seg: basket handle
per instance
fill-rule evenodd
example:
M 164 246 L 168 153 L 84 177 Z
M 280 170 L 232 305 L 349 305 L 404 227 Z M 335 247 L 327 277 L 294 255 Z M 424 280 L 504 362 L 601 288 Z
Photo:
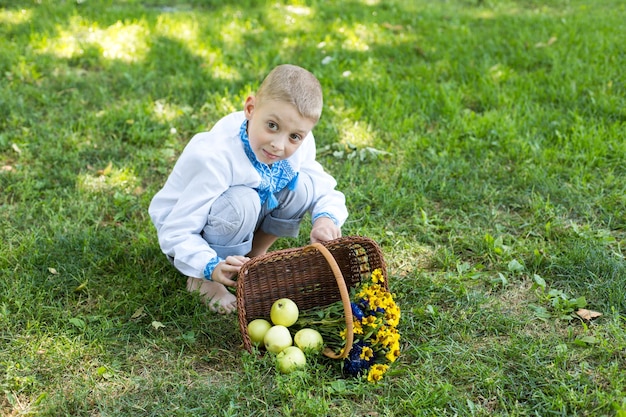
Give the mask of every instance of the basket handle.
M 346 284 L 341 271 L 336 261 L 333 256 L 327 248 L 321 244 L 316 242 L 311 244 L 310 247 L 316 248 L 324 257 L 328 263 L 335 277 L 341 296 L 344 311 L 346 327 L 346 344 L 342 353 L 338 354 L 328 347 L 324 349 L 323 354 L 328 357 L 334 359 L 342 359 L 347 357 L 352 347 L 354 339 L 353 324 L 352 310 L 349 295 Z

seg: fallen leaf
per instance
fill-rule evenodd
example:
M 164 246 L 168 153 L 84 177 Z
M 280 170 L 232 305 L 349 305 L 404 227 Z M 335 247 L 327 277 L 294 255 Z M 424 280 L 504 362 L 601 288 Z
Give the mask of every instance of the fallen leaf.
M 556 42 L 557 40 L 557 38 L 553 36 L 545 43 L 544 42 L 540 42 L 536 44 L 535 45 L 536 48 L 541 48 L 550 46 Z
M 20 148 L 19 148 L 17 144 L 13 143 L 12 142 L 11 148 L 12 146 L 13 151 L 17 153 L 17 154 L 21 154 L 22 152 Z
M 56 275 L 58 275 L 58 271 L 55 268 L 49 267 L 48 270 L 51 274 Z
M 141 306 L 135 311 L 131 317 L 131 319 L 136 319 L 144 315 L 144 306 Z M 154 324 L 153 325 L 154 327 Z
M 153 321 L 151 324 L 154 328 L 158 330 L 160 328 L 165 327 L 165 325 L 158 321 Z
M 97 171 L 97 174 L 101 176 L 106 176 L 110 174 L 112 170 L 112 162 L 109 162 L 109 163 L 106 168 Z
M 404 29 L 402 25 L 394 25 L 387 22 L 386 22 L 382 24 L 382 26 L 393 31 L 401 31 Z
M 577 315 L 584 320 L 589 321 L 595 318 L 602 316 L 602 313 L 586 309 L 581 309 L 576 310 L 576 315 Z

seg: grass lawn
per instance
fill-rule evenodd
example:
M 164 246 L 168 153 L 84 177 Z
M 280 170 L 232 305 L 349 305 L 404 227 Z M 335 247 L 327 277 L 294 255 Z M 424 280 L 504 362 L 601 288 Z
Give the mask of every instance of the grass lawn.
M 620 0 L 351 0 L 347 1 L 87 0 L 0 0 L 0 416 L 626 416 L 626 51 L 626 4 Z M 188 140 L 227 113 L 238 110 L 271 67 L 286 62 L 305 66 L 319 77 L 325 92 L 324 114 L 315 131 L 320 160 L 346 193 L 350 217 L 342 233 L 369 236 L 380 244 L 387 260 L 391 287 L 402 310 L 402 355 L 380 384 L 343 378 L 325 361 L 313 361 L 307 370 L 285 375 L 276 372 L 270 355 L 260 358 L 243 351 L 236 317 L 216 316 L 184 290 L 185 282 L 161 253 L 146 209 Z M 307 244 L 308 220 L 298 239 L 280 240 L 275 249 Z M 575 313 L 581 307 L 603 315 L 588 321 Z

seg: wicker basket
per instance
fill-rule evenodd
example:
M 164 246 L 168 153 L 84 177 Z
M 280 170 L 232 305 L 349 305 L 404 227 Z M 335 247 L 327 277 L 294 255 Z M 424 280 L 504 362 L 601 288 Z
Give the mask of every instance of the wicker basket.
M 252 351 L 252 344 L 247 331 L 247 324 L 257 318 L 270 319 L 270 309 L 275 300 L 282 298 L 289 298 L 297 304 L 300 310 L 326 306 L 339 301 L 343 302 L 347 330 L 346 335 L 346 347 L 340 355 L 328 348 L 323 351 L 325 355 L 332 358 L 342 358 L 348 355 L 351 348 L 353 336 L 352 327 L 352 316 L 348 289 L 355 286 L 364 278 L 368 278 L 375 269 L 380 268 L 385 279 L 384 286 L 388 289 L 386 264 L 379 246 L 370 238 L 354 236 L 341 238 L 320 244 L 314 244 L 304 247 L 276 251 L 254 258 L 243 265 L 238 274 L 237 291 L 237 304 L 239 324 L 244 346 L 248 351 Z

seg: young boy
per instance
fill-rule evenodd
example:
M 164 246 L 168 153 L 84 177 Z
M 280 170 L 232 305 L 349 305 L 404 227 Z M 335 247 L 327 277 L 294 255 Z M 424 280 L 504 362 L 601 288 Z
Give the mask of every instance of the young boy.
M 149 208 L 149 214 L 156 228 L 161 249 L 177 269 L 188 277 L 186 290 L 199 292 L 213 312 L 230 313 L 236 311 L 236 297 L 226 287 L 234 287 L 237 272 L 249 258 L 266 253 L 279 236 L 297 237 L 303 215 L 311 213 L 313 223 L 310 235 L 311 242 L 326 241 L 341 237 L 341 228 L 348 215 L 343 194 L 335 189 L 336 182 L 316 160 L 315 140 L 311 132 L 321 116 L 323 99 L 319 81 L 308 70 L 292 65 L 280 65 L 270 72 L 255 95 L 246 99 L 243 111 L 231 114 L 218 121 L 210 131 L 196 134 L 185 148 L 163 188 L 154 196 Z

